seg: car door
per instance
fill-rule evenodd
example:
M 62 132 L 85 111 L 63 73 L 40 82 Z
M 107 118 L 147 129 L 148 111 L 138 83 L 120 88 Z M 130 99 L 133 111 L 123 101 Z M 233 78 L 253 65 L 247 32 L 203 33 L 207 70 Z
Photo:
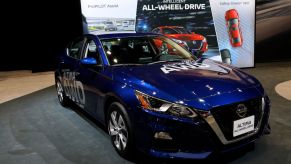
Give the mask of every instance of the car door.
M 78 105 L 83 108 L 85 102 L 78 88 L 80 88 L 80 83 L 77 79 L 76 81 L 76 76 L 78 76 L 78 72 L 76 72 L 78 69 L 78 65 L 82 55 L 84 44 L 85 39 L 82 37 L 73 41 L 68 45 L 66 55 L 62 56 L 60 60 L 60 65 L 61 71 L 62 81 L 67 98 L 68 97 Z
M 102 121 L 104 120 L 103 115 L 104 117 L 103 110 L 103 104 L 105 92 L 106 84 L 109 78 L 105 75 L 104 70 L 103 62 L 101 58 L 99 50 L 100 50 L 100 46 L 101 46 L 99 42 L 96 42 L 96 39 L 92 36 L 87 36 L 85 40 L 84 48 L 82 58 L 93 58 L 96 60 L 97 64 L 94 65 L 90 65 L 82 64 L 82 62 L 79 63 L 77 80 L 78 78 L 82 84 L 84 89 L 85 103 L 84 109 L 94 117 L 98 120 Z

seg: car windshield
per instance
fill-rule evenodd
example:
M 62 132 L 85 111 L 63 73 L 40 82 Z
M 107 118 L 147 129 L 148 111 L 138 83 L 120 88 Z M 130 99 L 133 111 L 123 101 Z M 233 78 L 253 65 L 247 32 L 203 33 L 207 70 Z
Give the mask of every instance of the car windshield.
M 234 25 L 238 25 L 239 21 L 238 23 L 238 19 L 230 19 L 228 22 L 229 27 L 232 27 Z
M 179 34 L 179 31 L 176 30 L 172 28 L 163 28 L 163 34 Z
M 173 28 L 181 34 L 190 34 L 190 32 L 183 28 Z
M 112 25 L 114 23 L 112 22 L 106 22 L 106 24 Z
M 240 43 L 241 41 L 240 37 L 236 38 L 234 38 L 232 39 L 233 43 Z
M 121 38 L 105 39 L 101 40 L 103 48 L 108 60 L 111 65 L 138 64 L 152 64 L 162 62 L 176 61 L 185 60 L 195 60 L 195 57 L 189 52 L 183 48 L 173 41 L 165 37 L 161 36 L 145 36 L 141 37 L 133 37 Z

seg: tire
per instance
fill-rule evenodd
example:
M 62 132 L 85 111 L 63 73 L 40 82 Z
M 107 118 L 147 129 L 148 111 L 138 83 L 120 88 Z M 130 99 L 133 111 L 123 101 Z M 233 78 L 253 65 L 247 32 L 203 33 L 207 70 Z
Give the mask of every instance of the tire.
M 224 49 L 220 51 L 222 60 L 223 63 L 230 64 L 232 63 L 231 56 L 231 54 L 229 50 L 228 49 Z
M 128 159 L 132 157 L 132 153 L 134 152 L 133 139 L 131 124 L 129 118 L 123 105 L 117 102 L 113 102 L 109 107 L 108 113 L 107 116 L 107 124 L 108 132 L 110 136 L 112 145 L 120 156 L 121 156 Z
M 58 78 L 56 81 L 56 87 L 58 99 L 61 105 L 65 107 L 69 106 L 69 98 L 66 96 L 64 88 L 60 80 Z

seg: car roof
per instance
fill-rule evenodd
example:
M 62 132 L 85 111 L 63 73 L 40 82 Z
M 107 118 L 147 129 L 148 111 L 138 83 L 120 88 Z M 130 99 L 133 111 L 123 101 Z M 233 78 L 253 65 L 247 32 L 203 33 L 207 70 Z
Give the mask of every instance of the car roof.
M 136 37 L 151 36 L 159 36 L 159 34 L 153 33 L 112 33 L 110 34 L 97 34 L 96 36 L 101 39 L 119 38 L 130 37 Z

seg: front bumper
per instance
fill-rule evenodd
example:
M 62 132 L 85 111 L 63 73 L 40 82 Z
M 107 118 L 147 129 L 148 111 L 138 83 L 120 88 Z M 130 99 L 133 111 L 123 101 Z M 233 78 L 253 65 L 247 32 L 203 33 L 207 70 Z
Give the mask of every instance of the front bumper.
M 136 144 L 138 149 L 152 156 L 160 158 L 174 158 L 197 159 L 204 159 L 208 157 L 213 154 L 220 153 L 224 153 L 238 149 L 243 147 L 253 142 L 257 139 L 264 134 L 265 129 L 268 128 L 269 108 L 270 110 L 269 104 L 266 104 L 264 108 L 264 114 L 263 112 L 261 123 L 258 132 L 243 139 L 232 143 L 225 144 L 221 140 L 206 121 L 202 117 L 198 117 L 193 120 L 174 118 L 163 115 L 158 114 L 153 112 L 141 109 L 135 109 L 135 122 L 134 124 Z M 171 137 L 166 139 L 156 138 L 155 134 L 159 132 L 167 133 Z

